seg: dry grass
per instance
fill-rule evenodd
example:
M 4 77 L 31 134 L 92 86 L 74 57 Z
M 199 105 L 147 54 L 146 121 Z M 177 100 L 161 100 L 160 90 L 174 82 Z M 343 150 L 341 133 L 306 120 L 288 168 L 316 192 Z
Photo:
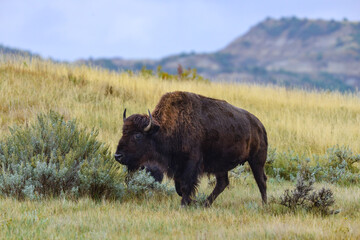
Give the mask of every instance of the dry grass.
M 330 92 L 308 92 L 275 87 L 253 86 L 228 83 L 209 83 L 163 81 L 153 77 L 148 78 L 137 75 L 131 76 L 125 73 L 120 74 L 84 66 L 76 67 L 36 60 L 30 61 L 16 56 L 15 60 L 3 59 L 0 64 L 0 136 L 8 133 L 8 127 L 17 124 L 23 125 L 34 120 L 37 114 L 51 109 L 61 113 L 68 119 L 77 118 L 80 124 L 89 128 L 98 128 L 100 132 L 99 138 L 114 149 L 121 134 L 122 114 L 125 106 L 129 113 L 146 113 L 148 108 L 153 109 L 162 94 L 170 91 L 181 90 L 194 92 L 216 98 L 225 99 L 230 103 L 248 110 L 258 116 L 267 128 L 270 145 L 281 151 L 292 150 L 299 154 L 323 154 L 327 148 L 337 144 L 350 146 L 354 152 L 360 153 L 360 100 L 359 93 L 345 94 Z M 300 212 L 295 214 L 289 213 L 280 206 L 273 205 L 263 208 L 260 204 L 260 195 L 252 176 L 244 183 L 233 182 L 232 187 L 224 192 L 210 209 L 192 207 L 185 209 L 179 208 L 179 197 L 175 196 L 165 199 L 136 200 L 122 203 L 116 202 L 103 202 L 98 204 L 88 199 L 83 199 L 78 202 L 56 199 L 39 202 L 21 202 L 11 199 L 0 199 L 0 238 L 7 239 L 148 239 L 160 238 L 171 239 L 240 239 L 244 238 L 271 239 L 360 239 L 360 192 L 359 186 L 348 187 L 330 186 L 334 191 L 338 206 L 343 211 L 337 215 L 326 217 Z M 269 182 L 269 195 L 278 196 L 290 183 Z M 209 187 L 203 186 L 201 191 L 210 192 Z
M 74 67 L 35 60 L 25 63 L 17 59 L 13 62 L 9 61 L 0 63 L 0 87 L 1 91 L 0 100 L 0 133 L 6 133 L 9 127 L 15 123 L 22 124 L 28 121 L 32 121 L 38 112 L 45 112 L 51 109 L 59 112 L 69 118 L 77 118 L 84 126 L 100 128 L 100 138 L 114 148 L 120 136 L 123 110 L 127 108 L 129 113 L 146 113 L 148 108 L 153 109 L 162 94 L 171 91 L 180 90 L 194 92 L 212 97 L 226 100 L 230 103 L 254 113 L 265 125 L 268 131 L 270 145 L 282 151 L 291 149 L 298 153 L 324 153 L 326 149 L 336 144 L 349 146 L 356 152 L 360 152 L 360 100 L 359 93 L 351 94 L 343 94 L 331 92 L 307 92 L 299 90 L 288 90 L 284 88 L 245 85 L 226 83 L 205 83 L 170 81 L 162 81 L 154 77 L 146 78 L 138 75 L 130 76 L 126 73 L 118 74 L 104 70 L 94 69 L 84 66 Z
M 232 183 L 232 187 L 224 192 L 214 204 L 212 208 L 207 209 L 192 207 L 184 209 L 179 206 L 179 198 L 175 196 L 167 198 L 132 201 L 123 203 L 106 201 L 99 203 L 86 199 L 75 202 L 58 199 L 40 202 L 29 201 L 21 202 L 9 199 L 0 200 L 1 221 L 0 226 L 0 238 L 7 239 L 145 239 L 303 239 L 360 239 L 360 233 L 359 211 L 360 205 L 360 192 L 357 186 L 348 188 L 331 186 L 337 197 L 337 208 L 341 209 L 341 214 L 325 217 L 305 212 L 289 213 L 280 205 L 271 205 L 265 208 L 261 206 L 260 195 L 253 179 L 249 179 L 246 183 Z M 289 183 L 277 184 L 271 185 L 270 194 L 276 196 L 280 195 L 285 188 L 289 187 Z

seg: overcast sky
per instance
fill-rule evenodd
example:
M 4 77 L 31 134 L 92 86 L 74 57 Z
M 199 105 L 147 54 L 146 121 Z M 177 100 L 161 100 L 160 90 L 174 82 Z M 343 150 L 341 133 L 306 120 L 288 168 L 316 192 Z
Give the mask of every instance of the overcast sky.
M 60 1 L 32 0 L 0 0 L 0 44 L 12 47 L 29 50 L 45 57 L 51 57 L 58 60 L 73 60 L 81 58 L 118 57 L 129 59 L 150 58 L 155 59 L 182 52 L 213 52 L 224 47 L 237 37 L 243 34 L 252 26 L 263 20 L 268 16 L 276 18 L 294 16 L 302 18 L 327 19 L 341 20 L 346 17 L 349 21 L 360 21 L 360 0 L 254 0 L 250 1 L 232 0 L 140 0 L 103 0 L 99 1 L 83 0 L 64 0 Z

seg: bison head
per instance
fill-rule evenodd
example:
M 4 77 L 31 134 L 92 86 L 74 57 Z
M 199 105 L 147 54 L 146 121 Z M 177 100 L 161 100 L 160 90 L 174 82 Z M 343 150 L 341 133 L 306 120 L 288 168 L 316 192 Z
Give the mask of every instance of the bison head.
M 146 162 L 152 159 L 156 150 L 153 138 L 153 135 L 159 130 L 159 126 L 152 118 L 150 111 L 149 112 L 149 116 L 136 114 L 129 116 L 131 117 L 126 118 L 126 109 L 124 110 L 123 119 L 124 122 L 123 127 L 123 133 L 122 137 L 119 142 L 117 148 L 115 155 L 115 159 L 120 163 L 127 166 L 129 171 L 136 170 Z

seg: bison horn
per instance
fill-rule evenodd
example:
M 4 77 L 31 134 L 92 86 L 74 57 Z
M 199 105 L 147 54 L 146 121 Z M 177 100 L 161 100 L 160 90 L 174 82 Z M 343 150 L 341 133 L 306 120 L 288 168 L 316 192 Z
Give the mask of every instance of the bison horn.
M 151 128 L 152 122 L 152 116 L 149 110 L 148 111 L 150 120 L 148 126 L 147 125 L 144 129 L 144 132 L 148 132 Z
M 125 107 L 123 114 L 123 122 L 125 122 L 126 118 L 126 109 Z

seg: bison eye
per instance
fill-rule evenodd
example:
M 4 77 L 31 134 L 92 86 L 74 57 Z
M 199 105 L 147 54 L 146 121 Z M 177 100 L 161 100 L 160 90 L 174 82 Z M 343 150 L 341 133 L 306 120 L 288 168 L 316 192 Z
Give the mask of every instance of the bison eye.
M 134 135 L 135 140 L 139 140 L 144 136 L 140 133 L 138 133 Z

